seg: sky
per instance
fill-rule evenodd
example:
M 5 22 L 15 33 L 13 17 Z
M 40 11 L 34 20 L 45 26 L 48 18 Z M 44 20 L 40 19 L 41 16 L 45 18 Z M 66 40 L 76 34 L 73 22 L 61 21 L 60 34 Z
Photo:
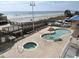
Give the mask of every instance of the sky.
M 79 11 L 79 1 L 35 1 L 34 11 L 63 11 L 68 9 L 69 10 L 75 11 Z M 31 11 L 32 9 L 31 5 L 30 7 L 30 2 L 32 1 L 0 1 L 0 11 Z

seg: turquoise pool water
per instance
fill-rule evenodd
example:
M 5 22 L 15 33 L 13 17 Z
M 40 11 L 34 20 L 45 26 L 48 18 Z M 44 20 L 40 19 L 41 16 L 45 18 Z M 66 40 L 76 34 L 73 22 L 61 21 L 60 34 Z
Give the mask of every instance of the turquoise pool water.
M 70 33 L 70 31 L 66 29 L 56 29 L 54 34 L 46 34 L 42 35 L 43 39 L 48 40 L 58 40 L 60 37 L 61 36 L 67 33 Z
M 26 49 L 32 49 L 36 47 L 37 45 L 37 44 L 33 42 L 29 42 L 23 45 L 25 46 L 22 46 Z

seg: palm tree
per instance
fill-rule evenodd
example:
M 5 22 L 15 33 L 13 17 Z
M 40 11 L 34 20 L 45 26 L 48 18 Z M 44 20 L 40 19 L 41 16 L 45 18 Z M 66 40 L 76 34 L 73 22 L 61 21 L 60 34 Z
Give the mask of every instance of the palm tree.
M 5 15 L 2 13 L 0 13 L 0 16 Z
M 70 18 L 71 17 L 73 16 L 70 10 L 65 10 L 64 14 L 65 16 Z
M 75 11 L 74 15 L 79 15 L 79 11 Z

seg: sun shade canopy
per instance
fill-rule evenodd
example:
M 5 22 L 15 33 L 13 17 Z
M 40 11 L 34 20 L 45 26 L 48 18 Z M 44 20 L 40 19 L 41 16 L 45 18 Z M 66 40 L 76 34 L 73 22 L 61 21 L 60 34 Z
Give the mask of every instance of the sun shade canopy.
M 72 21 L 79 21 L 79 15 L 76 15 L 72 17 L 69 19 Z
M 63 19 L 68 22 L 75 21 L 79 21 L 79 15 L 76 15 L 70 18 L 66 19 Z

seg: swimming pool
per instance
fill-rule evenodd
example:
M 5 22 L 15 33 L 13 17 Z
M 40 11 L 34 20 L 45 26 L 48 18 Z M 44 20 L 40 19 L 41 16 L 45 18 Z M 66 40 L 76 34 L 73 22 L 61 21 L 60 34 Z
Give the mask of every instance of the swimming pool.
M 25 48 L 23 49 L 32 49 L 36 47 L 38 45 L 34 42 L 27 42 L 29 43 L 25 43 L 23 47 Z
M 58 28 L 59 29 L 55 29 L 55 33 L 53 34 L 54 33 L 50 34 L 46 33 L 48 34 L 43 34 L 42 37 L 43 39 L 48 40 L 55 40 L 53 41 L 59 40 L 59 39 L 63 34 L 70 33 L 70 31 L 66 29 L 62 29 Z

